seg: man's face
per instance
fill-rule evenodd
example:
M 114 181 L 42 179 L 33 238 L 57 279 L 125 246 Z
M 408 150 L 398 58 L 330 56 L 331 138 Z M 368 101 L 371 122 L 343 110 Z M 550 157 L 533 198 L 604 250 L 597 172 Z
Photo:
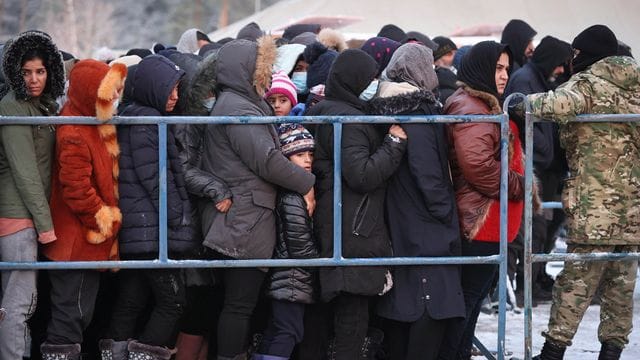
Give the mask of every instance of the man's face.
M 532 40 L 530 40 L 525 50 L 524 54 L 527 59 L 530 59 L 533 55 L 535 48 L 535 47 Z
M 503 95 L 505 89 L 508 81 L 509 60 L 509 56 L 503 52 L 500 56 L 497 62 L 496 67 L 495 76 L 495 80 L 497 92 L 500 96 Z
M 178 100 L 178 84 L 176 84 L 172 90 L 167 101 L 165 111 L 168 113 L 174 110 Z
M 453 64 L 453 61 L 455 56 L 456 50 L 452 50 L 435 61 L 435 65 L 442 67 L 450 68 Z

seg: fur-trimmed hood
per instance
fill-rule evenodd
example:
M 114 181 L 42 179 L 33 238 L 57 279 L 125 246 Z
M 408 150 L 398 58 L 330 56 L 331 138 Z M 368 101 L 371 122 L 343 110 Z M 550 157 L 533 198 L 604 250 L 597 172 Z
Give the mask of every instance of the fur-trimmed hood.
M 318 41 L 324 45 L 328 48 L 336 51 L 340 53 L 348 48 L 346 41 L 343 35 L 339 31 L 329 28 L 324 28 L 319 32 L 317 37 Z
M 52 100 L 64 94 L 65 78 L 65 74 L 63 62 L 61 54 L 49 35 L 41 31 L 31 30 L 22 33 L 10 40 L 5 44 L 2 62 L 2 70 L 7 83 L 8 87 L 15 92 L 17 100 L 25 100 L 29 99 L 27 88 L 24 80 L 21 74 L 22 60 L 27 51 L 35 49 L 39 50 L 46 59 L 42 59 L 47 70 L 47 82 L 43 94 Z
M 257 43 L 246 40 L 235 40 L 226 44 L 219 50 L 217 64 L 217 74 L 218 84 L 222 90 L 228 89 L 255 102 L 260 102 L 265 93 L 270 86 L 272 69 L 276 58 L 276 46 L 273 38 L 267 35 L 258 39 Z
M 436 108 L 441 106 L 434 96 L 432 92 L 422 90 L 415 88 L 415 91 L 407 92 L 384 97 L 377 97 L 371 100 L 368 104 L 368 114 L 375 115 L 388 115 L 403 114 L 415 111 L 416 110 L 425 105 Z M 394 85 L 397 83 L 391 83 L 388 85 Z M 406 87 L 401 88 L 406 89 Z
M 67 101 L 63 108 L 62 113 L 67 116 L 94 116 L 103 121 L 109 120 L 113 115 L 113 109 L 114 93 L 122 91 L 127 73 L 127 67 L 123 64 L 117 63 L 112 65 L 111 67 L 102 62 L 96 60 L 89 59 L 82 60 L 75 64 L 69 76 L 69 85 Z
M 192 80 L 190 88 L 187 95 L 185 113 L 187 115 L 205 116 L 209 115 L 208 109 L 204 106 L 202 101 L 210 97 L 210 95 L 216 95 L 215 92 L 217 82 L 216 78 L 218 51 L 217 49 L 211 52 L 199 63 Z

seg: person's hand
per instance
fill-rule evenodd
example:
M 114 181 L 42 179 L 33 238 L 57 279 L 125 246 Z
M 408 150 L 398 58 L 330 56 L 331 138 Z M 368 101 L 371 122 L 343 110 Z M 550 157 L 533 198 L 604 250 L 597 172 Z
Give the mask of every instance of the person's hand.
M 406 134 L 400 125 L 394 124 L 390 126 L 389 133 L 389 134 L 398 138 L 405 140 L 407 139 L 407 135 Z
M 217 210 L 222 213 L 226 213 L 230 208 L 232 205 L 232 200 L 228 198 L 219 202 L 215 205 Z
M 303 103 L 298 103 L 290 112 L 289 116 L 301 116 L 304 114 L 306 107 L 307 106 Z
M 310 191 L 306 194 L 304 196 L 307 206 L 307 211 L 308 209 L 309 216 L 313 216 L 313 213 L 316 205 L 314 188 L 312 187 Z

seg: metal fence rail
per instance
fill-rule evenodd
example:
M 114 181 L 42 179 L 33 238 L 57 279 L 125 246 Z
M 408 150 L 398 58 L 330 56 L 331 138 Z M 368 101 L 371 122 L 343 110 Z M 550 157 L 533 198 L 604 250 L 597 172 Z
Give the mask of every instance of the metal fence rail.
M 159 144 L 159 225 L 160 223 L 158 260 L 100 261 L 46 262 L 0 262 L 0 270 L 51 269 L 170 268 L 280 267 L 301 266 L 311 267 L 350 266 L 444 265 L 449 264 L 499 264 L 499 296 L 497 350 L 497 359 L 505 359 L 505 342 L 507 267 L 507 215 L 508 143 L 509 123 L 507 113 L 501 115 L 487 116 L 386 116 L 276 117 L 116 117 L 109 123 L 124 125 L 154 124 L 158 126 Z M 313 124 L 331 124 L 334 128 L 334 257 L 302 260 L 298 259 L 202 260 L 173 260 L 168 257 L 167 238 L 167 174 L 167 126 L 171 124 L 261 124 L 291 122 Z M 341 222 L 342 218 L 342 186 L 340 157 L 343 124 L 372 123 L 447 123 L 486 122 L 499 123 L 501 130 L 500 241 L 500 251 L 498 255 L 479 257 L 440 257 L 344 258 L 342 252 Z M 525 359 L 531 359 L 531 262 L 579 258 L 574 254 L 531 255 L 531 194 L 533 174 L 532 149 L 533 118 L 527 113 L 526 129 L 525 212 Z M 0 117 L 0 124 L 99 124 L 93 117 Z M 589 254 L 580 256 L 581 259 L 607 260 L 626 258 L 640 258 L 640 254 Z M 599 115 L 590 117 L 595 121 L 639 121 L 640 116 L 611 116 Z M 476 341 L 487 358 L 494 359 L 490 351 Z M 561 208 L 561 203 L 547 203 L 545 207 Z M 513 96 L 505 101 L 505 109 Z

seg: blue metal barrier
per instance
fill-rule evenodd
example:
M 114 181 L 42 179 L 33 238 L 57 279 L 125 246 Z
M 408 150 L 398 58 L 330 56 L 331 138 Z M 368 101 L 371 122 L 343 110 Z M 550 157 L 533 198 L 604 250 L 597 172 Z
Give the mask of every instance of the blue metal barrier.
M 160 193 L 159 200 L 160 207 L 159 216 L 160 229 L 159 234 L 159 256 L 157 260 L 100 261 L 46 262 L 0 262 L 0 270 L 43 269 L 177 268 L 211 267 L 221 268 L 234 267 L 281 267 L 300 266 L 313 267 L 336 266 L 378 266 L 468 264 L 499 264 L 499 306 L 497 356 L 500 360 L 504 359 L 505 348 L 507 254 L 507 213 L 508 199 L 507 195 L 509 124 L 508 117 L 506 113 L 501 115 L 487 116 L 385 116 L 281 117 L 116 117 L 109 123 L 129 125 L 154 124 L 158 126 L 159 144 L 159 188 Z M 334 251 L 333 258 L 306 259 L 202 260 L 173 260 L 168 258 L 167 237 L 167 180 L 166 176 L 167 160 L 167 125 L 184 123 L 197 124 L 262 124 L 284 122 L 308 123 L 317 124 L 332 124 L 334 131 Z M 371 123 L 443 123 L 486 122 L 499 123 L 501 128 L 500 244 L 500 254 L 483 257 L 440 257 L 422 258 L 418 257 L 372 258 L 343 258 L 341 230 L 342 218 L 341 150 L 342 134 L 342 126 L 346 124 Z M 86 117 L 1 117 L 0 122 L 4 124 L 99 124 L 94 118 Z M 495 358 L 486 348 L 484 352 L 489 359 Z
M 533 123 L 541 120 L 534 117 L 531 113 L 531 107 L 526 97 L 524 97 L 526 108 L 526 118 L 525 125 L 526 129 L 525 186 L 525 202 L 524 265 L 524 324 L 525 338 L 524 351 L 526 360 L 532 360 L 532 264 L 536 262 L 559 261 L 604 261 L 627 260 L 640 260 L 640 253 L 602 253 L 580 254 L 532 254 L 532 214 L 533 158 Z M 572 121 L 577 122 L 640 122 L 640 114 L 619 114 L 597 115 L 591 114 L 589 115 L 580 115 Z M 560 202 L 543 203 L 543 208 L 550 208 L 559 209 L 563 208 Z

